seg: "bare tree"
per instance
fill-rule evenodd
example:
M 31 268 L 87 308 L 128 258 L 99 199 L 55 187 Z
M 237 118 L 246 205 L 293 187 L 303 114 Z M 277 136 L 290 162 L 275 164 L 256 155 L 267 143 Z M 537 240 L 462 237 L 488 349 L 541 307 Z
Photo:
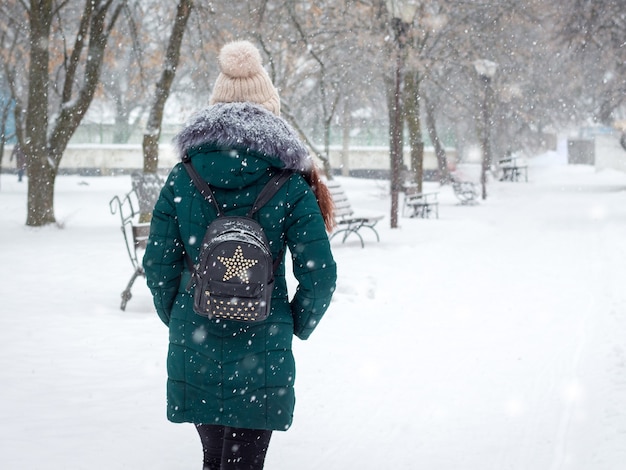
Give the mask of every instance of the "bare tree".
M 448 169 L 448 164 L 446 152 L 443 144 L 439 136 L 436 121 L 436 105 L 429 99 L 427 93 L 422 97 L 424 104 L 426 126 L 430 140 L 433 146 L 437 161 L 438 175 L 437 177 L 440 184 L 447 184 L 450 180 L 450 173 Z
M 0 170 L 1 172 L 4 153 L 5 144 L 16 135 L 9 132 L 9 122 L 13 111 L 14 103 L 10 96 L 9 83 L 8 77 L 13 72 L 6 61 L 4 70 L 0 70 Z M 10 55 L 15 51 L 15 37 L 12 42 L 8 37 L 9 33 L 5 28 L 0 34 L 0 47 L 5 46 Z
M 62 154 L 94 97 L 101 99 L 103 107 L 117 108 L 119 127 L 132 126 L 130 113 L 137 117 L 151 105 L 144 139 L 145 171 L 156 171 L 158 148 L 166 100 L 174 93 L 179 110 L 198 107 L 198 101 L 205 102 L 218 71 L 214 60 L 221 45 L 233 39 L 252 39 L 259 45 L 272 78 L 280 93 L 283 115 L 297 128 L 313 151 L 328 162 L 329 148 L 335 135 L 350 138 L 349 126 L 385 127 L 385 120 L 394 108 L 389 96 L 394 67 L 394 34 L 384 0 L 257 0 L 192 5 L 197 14 L 190 17 L 191 0 L 179 0 L 176 17 L 161 13 L 173 9 L 158 2 L 131 3 L 127 0 L 39 0 L 31 2 L 4 2 L 0 7 L 0 61 L 14 100 L 18 137 L 27 153 L 29 180 L 28 225 L 42 225 L 55 222 L 53 207 L 54 180 Z M 481 58 L 498 62 L 498 71 L 493 80 L 494 106 L 490 123 L 494 156 L 536 140 L 547 127 L 576 122 L 591 114 L 600 122 L 608 122 L 624 110 L 624 80 L 623 15 L 616 0 L 603 2 L 602 8 L 588 0 L 575 0 L 571 9 L 539 0 L 506 0 L 488 3 L 453 0 L 415 1 L 419 6 L 407 38 L 405 67 L 408 74 L 402 102 L 404 118 L 408 117 L 413 169 L 418 173 L 421 163 L 420 150 L 426 130 L 437 150 L 440 174 L 445 171 L 445 153 L 437 135 L 456 135 L 457 147 L 476 141 L 477 133 L 457 129 L 471 129 L 478 120 L 482 89 L 472 61 Z M 180 61 L 183 33 L 194 45 Z M 104 51 L 111 34 L 116 42 L 116 55 Z M 129 21 L 114 30 L 118 16 L 124 12 Z M 159 76 L 154 92 L 146 87 L 152 76 Z M 103 62 L 109 69 L 103 84 L 101 72 Z M 130 69 L 125 75 L 116 70 L 116 64 Z M 146 105 L 146 90 L 155 99 Z M 163 59 L 163 42 L 169 42 Z M 211 15 L 220 21 L 208 21 Z
M 148 105 L 150 79 L 161 69 L 156 60 L 151 60 L 153 46 L 160 43 L 157 33 L 163 23 L 157 20 L 161 3 L 143 1 L 127 5 L 127 21 L 119 23 L 117 28 L 111 32 L 110 41 L 120 47 L 113 48 L 104 63 L 101 75 L 101 85 L 94 101 L 112 108 L 114 117 L 112 137 L 112 143 L 127 143 L 134 131 L 138 129 Z
M 98 83 L 108 37 L 122 10 L 125 2 L 112 0 L 84 0 L 81 10 L 79 1 L 56 2 L 52 0 L 33 0 L 28 4 L 21 2 L 17 5 L 13 5 L 10 14 L 27 19 L 28 31 L 16 27 L 13 31 L 28 51 L 28 55 L 16 58 L 10 66 L 14 71 L 21 67 L 27 69 L 28 82 L 25 97 L 16 81 L 17 73 L 12 74 L 10 86 L 16 103 L 16 115 L 18 139 L 26 155 L 28 182 L 27 226 L 39 226 L 56 223 L 53 206 L 55 179 L 64 150 L 83 118 L 94 96 Z
M 498 64 L 497 72 L 491 81 L 493 96 L 493 107 L 489 122 L 493 155 L 502 155 L 507 152 L 534 145 L 542 140 L 542 131 L 551 125 L 558 125 L 571 119 L 580 104 L 572 86 L 575 63 L 551 41 L 553 18 L 548 18 L 545 3 L 532 0 L 523 2 L 508 0 L 494 4 L 442 1 L 440 3 L 438 43 L 428 51 L 424 85 L 430 101 L 438 105 L 431 110 L 438 121 L 444 122 L 444 134 L 449 129 L 474 129 L 470 132 L 456 133 L 456 145 L 459 150 L 468 143 L 474 143 L 483 130 L 473 123 L 485 123 L 480 113 L 484 102 L 484 87 L 473 65 L 477 59 L 487 59 Z
M 554 37 L 558 45 L 566 46 L 571 56 L 579 65 L 579 75 L 585 80 L 581 85 L 581 91 L 592 106 L 591 111 L 598 122 L 610 125 L 615 117 L 613 113 L 626 103 L 626 51 L 624 46 L 626 39 L 626 12 L 624 2 L 620 0 L 611 0 L 600 2 L 588 0 L 574 0 L 566 6 L 558 4 L 551 5 L 550 17 L 557 25 L 554 31 Z
M 143 139 L 143 172 L 148 173 L 156 173 L 158 168 L 158 148 L 165 104 L 169 95 L 179 62 L 181 45 L 186 27 L 193 5 L 192 0 L 179 0 L 176 11 L 172 31 L 167 48 L 161 76 L 156 85 L 155 94 Z

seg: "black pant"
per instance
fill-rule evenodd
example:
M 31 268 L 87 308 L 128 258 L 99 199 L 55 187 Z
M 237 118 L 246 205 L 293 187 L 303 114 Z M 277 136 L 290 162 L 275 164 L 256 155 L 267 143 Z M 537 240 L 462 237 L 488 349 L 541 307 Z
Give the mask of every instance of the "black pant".
M 195 424 L 203 446 L 204 463 L 203 470 L 262 470 L 272 431 L 268 430 L 260 430 L 237 428 L 217 425 Z

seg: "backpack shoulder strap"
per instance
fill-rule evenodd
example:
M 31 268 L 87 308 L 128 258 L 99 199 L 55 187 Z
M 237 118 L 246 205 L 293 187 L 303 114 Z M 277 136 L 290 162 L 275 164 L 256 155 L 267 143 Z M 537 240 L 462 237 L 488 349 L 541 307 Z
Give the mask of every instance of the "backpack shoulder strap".
M 268 202 L 278 191 L 291 176 L 293 172 L 289 170 L 283 170 L 273 176 L 264 187 L 257 197 L 252 207 L 246 216 L 250 217 Z M 284 255 L 285 247 L 283 246 L 280 250 L 276 258 L 273 262 L 273 273 L 276 272 L 282 261 Z
M 284 170 L 272 176 L 272 177 L 264 187 L 257 197 L 252 207 L 246 217 L 252 217 L 254 213 L 258 211 L 262 207 L 274 196 L 286 181 L 290 178 L 292 171 L 288 170 Z
M 208 183 L 204 179 L 200 177 L 196 170 L 193 166 L 190 160 L 186 155 L 182 162 L 185 169 L 189 175 L 192 181 L 198 190 L 210 204 L 213 204 L 217 211 L 217 216 L 220 218 L 223 214 Z

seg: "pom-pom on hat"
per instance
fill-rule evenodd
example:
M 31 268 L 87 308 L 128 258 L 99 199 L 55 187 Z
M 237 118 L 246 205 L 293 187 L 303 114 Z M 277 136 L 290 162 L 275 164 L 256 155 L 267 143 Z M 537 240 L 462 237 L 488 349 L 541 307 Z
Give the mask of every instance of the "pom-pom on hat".
M 236 102 L 251 102 L 262 106 L 276 115 L 280 115 L 280 101 L 278 93 L 262 65 L 261 56 L 257 48 L 248 41 L 237 41 L 226 44 L 219 53 L 218 60 L 221 72 L 216 81 L 209 104 Z

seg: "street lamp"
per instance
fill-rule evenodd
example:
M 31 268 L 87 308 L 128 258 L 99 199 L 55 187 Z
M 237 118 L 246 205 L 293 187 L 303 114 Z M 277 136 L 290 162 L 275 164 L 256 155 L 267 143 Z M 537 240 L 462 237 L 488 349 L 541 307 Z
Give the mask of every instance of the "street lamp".
M 398 224 L 399 193 L 401 188 L 401 170 L 403 159 L 402 139 L 403 127 L 401 96 L 404 62 L 404 51 L 407 41 L 407 34 L 412 24 L 418 5 L 415 0 L 387 0 L 386 4 L 390 16 L 396 47 L 396 64 L 394 82 L 393 109 L 390 115 L 390 152 L 391 174 L 391 228 L 397 228 Z
M 497 69 L 497 63 L 484 59 L 480 59 L 473 62 L 475 69 L 483 84 L 483 102 L 481 107 L 482 115 L 482 121 L 481 125 L 482 129 L 481 141 L 482 153 L 481 176 L 482 196 L 483 200 L 487 198 L 486 183 L 487 172 L 491 163 L 490 132 L 492 126 L 491 119 L 491 106 L 492 102 L 491 95 L 491 81 L 495 74 Z

